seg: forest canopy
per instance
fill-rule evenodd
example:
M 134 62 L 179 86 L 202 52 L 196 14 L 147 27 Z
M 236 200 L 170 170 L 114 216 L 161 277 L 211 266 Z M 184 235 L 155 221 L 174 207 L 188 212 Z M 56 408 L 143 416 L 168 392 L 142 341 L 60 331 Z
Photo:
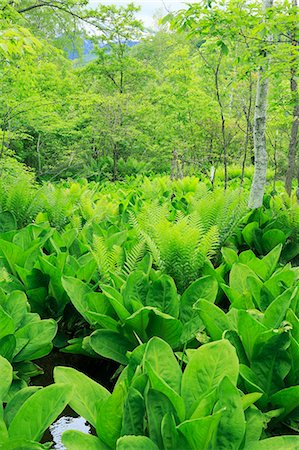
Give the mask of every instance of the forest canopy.
M 267 87 L 264 135 L 269 168 L 274 169 L 277 177 L 284 177 L 287 172 L 286 188 L 290 193 L 292 179 L 297 175 L 298 131 L 298 9 L 296 0 L 269 3 L 240 1 L 200 2 L 158 20 L 155 29 L 146 29 L 136 15 L 138 8 L 132 4 L 120 7 L 100 5 L 92 9 L 86 0 L 1 0 L 0 65 L 1 77 L 0 100 L 0 157 L 13 156 L 35 170 L 39 178 L 78 176 L 98 180 L 105 178 L 116 180 L 137 173 L 169 173 L 176 166 L 178 174 L 210 173 L 211 167 L 224 169 L 225 185 L 229 179 L 228 166 L 238 164 L 242 178 L 246 167 L 254 163 L 255 106 L 258 89 Z

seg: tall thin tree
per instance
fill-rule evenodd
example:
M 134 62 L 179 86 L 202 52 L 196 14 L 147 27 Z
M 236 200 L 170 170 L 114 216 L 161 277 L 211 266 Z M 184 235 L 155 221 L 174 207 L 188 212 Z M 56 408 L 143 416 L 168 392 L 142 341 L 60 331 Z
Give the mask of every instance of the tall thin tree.
M 267 162 L 266 137 L 266 124 L 267 108 L 268 86 L 268 78 L 267 74 L 269 63 L 269 57 L 265 45 L 261 52 L 264 61 L 259 69 L 256 96 L 254 123 L 254 142 L 255 164 L 254 176 L 252 182 L 249 200 L 249 207 L 253 209 L 258 208 L 262 205 L 264 192 L 266 184 Z M 265 11 L 273 6 L 273 0 L 263 0 Z M 271 36 L 268 34 L 267 41 L 271 42 Z

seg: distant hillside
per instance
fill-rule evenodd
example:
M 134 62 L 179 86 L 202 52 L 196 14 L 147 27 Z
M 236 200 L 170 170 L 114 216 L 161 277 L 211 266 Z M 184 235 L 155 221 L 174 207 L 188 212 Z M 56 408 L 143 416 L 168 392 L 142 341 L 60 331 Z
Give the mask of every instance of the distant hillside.
M 83 62 L 86 63 L 96 58 L 93 52 L 94 47 L 94 43 L 92 41 L 85 39 L 83 43 Z M 69 52 L 68 55 L 70 60 L 75 60 L 79 58 L 79 54 L 78 50 L 74 49 L 74 50 Z M 139 43 L 139 41 L 127 41 L 127 45 L 131 48 Z M 108 45 L 106 44 L 99 43 L 99 47 L 102 48 L 107 47 L 108 49 Z

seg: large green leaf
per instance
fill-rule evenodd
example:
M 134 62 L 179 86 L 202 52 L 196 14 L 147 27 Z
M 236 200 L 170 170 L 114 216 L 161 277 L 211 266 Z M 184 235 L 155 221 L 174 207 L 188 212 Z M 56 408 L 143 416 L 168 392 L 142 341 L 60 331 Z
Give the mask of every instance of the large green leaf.
M 290 306 L 292 300 L 296 294 L 297 289 L 289 288 L 279 296 L 269 305 L 264 314 L 263 324 L 270 328 L 279 328 L 283 320 L 285 320 L 286 313 Z
M 182 381 L 182 396 L 185 402 L 186 408 L 186 414 L 189 418 L 196 408 L 201 398 L 216 387 L 226 375 L 235 386 L 239 372 L 239 364 L 235 349 L 227 340 L 221 340 L 215 342 L 209 343 L 201 347 L 194 352 L 183 374 Z
M 6 395 L 11 385 L 13 377 L 13 372 L 12 367 L 8 361 L 0 355 L 0 403 L 3 402 Z
M 7 335 L 1 339 L 0 340 L 0 355 L 10 361 L 12 360 L 16 345 L 16 340 L 14 334 L 9 334 L 11 335 Z
M 62 442 L 66 449 L 67 450 L 106 450 L 110 449 L 96 437 L 79 431 L 73 430 L 66 430 L 62 435 Z
M 149 362 L 145 361 L 145 370 L 149 377 L 151 386 L 154 389 L 162 393 L 169 399 L 173 406 L 180 420 L 183 421 L 185 417 L 185 407 L 184 402 L 181 396 L 165 382 L 163 378 L 159 376 L 149 363 Z
M 299 407 L 299 386 L 291 386 L 291 387 L 283 389 L 275 393 L 270 399 L 272 405 L 278 408 L 283 408 L 284 410 L 283 414 L 280 417 L 280 421 L 285 417 L 290 414 L 290 412 Z
M 176 359 L 170 346 L 160 338 L 154 337 L 148 343 L 144 355 L 144 361 L 147 361 L 155 371 L 169 386 L 179 394 L 181 389 L 181 385 L 182 373 L 181 369 Z
M 192 319 L 196 313 L 194 312 L 193 307 L 194 303 L 201 298 L 206 300 L 214 304 L 218 291 L 218 283 L 215 277 L 208 275 L 193 282 L 182 295 L 180 305 L 180 318 L 183 323 L 185 323 Z
M 251 314 L 247 311 L 242 310 L 238 310 L 238 331 L 243 345 L 248 359 L 251 361 L 254 347 L 256 341 L 260 335 L 262 333 L 267 331 L 267 328 Z
M 60 314 L 68 302 L 68 297 L 66 294 L 65 289 L 62 283 L 62 270 L 58 267 L 52 264 L 44 257 L 40 257 L 39 262 L 42 272 L 50 277 L 49 289 L 52 295 L 56 299 L 59 309 Z
M 141 271 L 138 270 L 131 273 L 128 277 L 125 284 L 123 291 L 122 290 L 123 295 L 123 299 L 124 305 L 128 311 L 133 312 L 132 302 L 137 302 L 141 308 L 143 306 L 147 303 L 145 301 L 149 286 L 148 277 Z
M 179 314 L 179 300 L 176 287 L 174 282 L 172 278 L 167 275 L 163 274 L 159 279 L 154 281 L 151 285 L 148 291 L 146 298 L 146 305 L 155 307 L 161 311 L 174 317 L 177 318 Z
M 14 333 L 15 329 L 15 325 L 13 320 L 11 316 L 0 306 L 0 339 L 6 336 Z
M 226 330 L 232 329 L 232 324 L 227 316 L 220 308 L 206 300 L 202 299 L 198 300 L 194 307 L 198 313 L 205 326 L 208 333 L 212 340 L 220 340 Z
M 21 291 L 13 291 L 9 296 L 6 301 L 4 306 L 5 310 L 12 318 L 14 322 L 15 328 L 16 330 L 21 326 L 25 324 L 25 317 L 29 311 L 29 305 L 25 293 Z
M 278 229 L 270 229 L 263 234 L 262 240 L 262 244 L 264 248 L 266 253 L 271 251 L 275 246 L 280 247 L 280 249 L 279 256 L 282 248 L 282 246 L 286 241 L 286 237 L 283 231 Z
M 101 440 L 110 447 L 115 448 L 116 440 L 121 436 L 122 422 L 123 424 L 124 407 L 127 395 L 127 391 L 124 383 L 118 383 L 115 387 L 112 393 L 109 397 L 98 403 L 98 413 L 96 429 L 98 435 Z
M 167 450 L 172 450 L 178 448 L 178 441 L 181 439 L 177 430 L 175 420 L 173 414 L 168 413 L 163 417 L 161 425 L 161 431 L 164 449 Z M 184 444 L 182 448 L 187 447 Z M 161 448 L 160 445 L 159 448 Z
M 56 383 L 61 383 L 70 384 L 73 388 L 73 393 L 69 403 L 76 413 L 84 418 L 95 427 L 96 426 L 98 410 L 97 407 L 97 403 L 109 397 L 110 395 L 106 388 L 97 383 L 82 373 L 72 368 L 66 367 L 55 367 L 54 372 L 54 379 Z
M 121 435 L 143 435 L 144 431 L 144 427 L 145 405 L 144 398 L 138 390 L 131 386 L 130 385 L 127 395 L 124 406 L 124 411 Z
M 249 443 L 243 450 L 298 450 L 299 446 L 299 436 L 280 436 L 262 440 L 258 442 Z
M 208 450 L 215 439 L 215 436 L 221 415 L 221 413 L 216 413 L 214 415 L 202 418 L 192 420 L 188 420 L 180 424 L 177 428 L 185 437 L 189 445 L 191 450 Z
M 90 310 L 89 305 L 85 299 L 86 295 L 90 293 L 91 291 L 87 284 L 76 278 L 72 277 L 68 277 L 64 276 L 61 280 L 62 285 L 74 306 L 81 315 L 89 322 L 89 318 L 86 314 L 87 311 Z
M 245 411 L 246 427 L 245 437 L 244 441 L 245 447 L 250 443 L 257 443 L 261 436 L 264 428 L 266 424 L 266 420 L 262 412 L 255 406 L 251 406 Z
M 155 444 L 155 443 L 148 438 L 149 437 L 141 436 L 125 436 L 118 439 L 116 447 L 116 450 L 159 450 L 159 449 Z
M 230 287 L 231 287 L 233 291 L 237 292 L 243 295 L 248 291 L 247 279 L 249 276 L 252 277 L 256 277 L 256 276 L 255 272 L 246 265 L 239 263 L 235 263 L 237 264 L 234 264 L 230 272 L 229 278 L 230 282 Z
M 10 424 L 8 431 L 10 437 L 15 439 L 19 438 L 36 441 L 39 441 L 45 431 L 64 409 L 70 400 L 72 395 L 72 390 L 71 386 L 63 384 L 54 384 L 40 390 L 35 393 L 26 400 L 20 407 Z
M 163 448 L 162 425 L 162 420 L 166 414 L 172 415 L 175 411 L 173 406 L 167 396 L 162 393 L 158 391 L 153 389 L 149 389 L 146 396 L 146 408 L 148 421 L 149 435 L 152 440 L 156 443 L 159 448 Z M 176 434 L 175 424 L 174 426 L 174 431 Z
M 24 439 L 11 439 L 3 443 L 3 445 L 0 444 L 0 449 L 3 450 L 43 450 L 48 449 L 48 447 L 45 443 L 44 445 L 37 442 L 31 441 Z
M 11 212 L 7 211 L 4 211 L 0 213 L 0 231 L 1 233 L 17 229 L 17 223 L 15 217 Z
M 215 408 L 215 411 L 223 409 L 218 427 L 217 435 L 215 447 L 220 450 L 234 450 L 240 448 L 245 432 L 245 420 L 240 392 L 238 390 L 226 376 L 221 382 L 218 389 L 219 395 L 219 399 Z
M 92 348 L 95 352 L 103 357 L 119 362 L 121 364 L 128 364 L 128 359 L 126 355 L 127 352 L 133 350 L 134 346 L 131 342 L 119 333 L 111 330 L 98 330 L 91 334 L 90 339 L 90 344 Z
M 289 346 L 290 340 L 288 333 L 284 332 L 275 333 L 275 332 L 270 331 L 263 334 L 256 340 L 252 356 L 251 367 L 259 381 L 259 384 L 268 395 L 271 395 L 284 387 L 284 380 L 291 369 L 290 358 L 286 350 Z
M 41 320 L 29 323 L 23 327 L 18 330 L 15 334 L 17 342 L 17 348 L 19 341 L 27 342 L 24 346 L 14 357 L 14 362 L 20 361 L 37 359 L 50 353 L 52 346 L 52 341 L 56 335 L 57 329 L 57 324 L 55 320 L 51 319 Z
M 181 322 L 177 319 L 167 314 L 161 312 L 155 308 L 151 311 L 149 323 L 147 329 L 147 334 L 149 338 L 157 336 L 164 340 L 168 343 L 173 347 L 177 345 L 180 339 L 182 332 L 183 326 Z
M 15 394 L 12 398 L 7 404 L 4 411 L 4 419 L 7 426 L 9 426 L 9 425 L 15 416 L 18 411 L 20 407 L 27 399 L 41 388 L 39 387 L 34 386 L 30 386 L 22 389 Z

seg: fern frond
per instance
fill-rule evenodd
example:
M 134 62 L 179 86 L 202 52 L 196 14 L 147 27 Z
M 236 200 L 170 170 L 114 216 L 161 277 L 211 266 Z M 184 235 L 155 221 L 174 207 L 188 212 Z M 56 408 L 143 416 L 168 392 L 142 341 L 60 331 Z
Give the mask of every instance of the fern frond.
M 138 242 L 127 252 L 125 261 L 123 269 L 123 272 L 127 275 L 128 275 L 137 268 L 136 267 L 136 266 L 141 260 L 144 255 L 145 247 L 145 240 L 141 240 Z

